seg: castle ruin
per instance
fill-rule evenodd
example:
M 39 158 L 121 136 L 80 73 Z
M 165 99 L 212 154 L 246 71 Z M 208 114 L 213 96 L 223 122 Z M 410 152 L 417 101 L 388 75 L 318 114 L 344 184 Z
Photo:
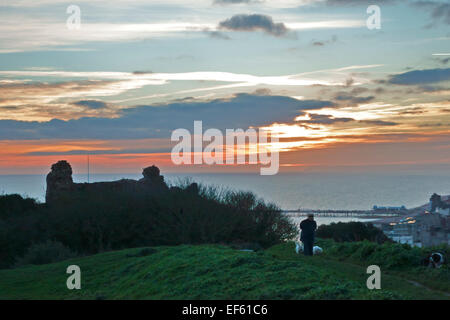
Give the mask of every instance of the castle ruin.
M 58 200 L 63 195 L 69 195 L 78 192 L 89 192 L 98 193 L 111 191 L 116 192 L 146 193 L 153 194 L 159 194 L 170 189 L 165 182 L 163 177 L 160 173 L 159 168 L 153 165 L 142 170 L 143 177 L 139 180 L 125 179 L 109 182 L 81 183 L 74 183 L 72 177 L 72 167 L 67 161 L 63 160 L 56 163 L 51 166 L 51 171 L 47 176 L 46 180 L 47 184 L 46 197 L 46 203 L 50 204 Z

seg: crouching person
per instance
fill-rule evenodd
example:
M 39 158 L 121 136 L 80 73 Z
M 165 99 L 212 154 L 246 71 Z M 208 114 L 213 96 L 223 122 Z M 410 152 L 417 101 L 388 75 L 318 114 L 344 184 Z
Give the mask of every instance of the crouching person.
M 316 221 L 314 221 L 314 215 L 312 214 L 308 214 L 308 217 L 300 223 L 301 234 L 300 238 L 304 245 L 304 254 L 308 256 L 312 256 L 313 254 L 313 250 L 315 234 L 317 227 Z

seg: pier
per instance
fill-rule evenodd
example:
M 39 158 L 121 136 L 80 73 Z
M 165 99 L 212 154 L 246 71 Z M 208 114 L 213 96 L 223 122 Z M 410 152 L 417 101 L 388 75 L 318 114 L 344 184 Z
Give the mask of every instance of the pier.
M 401 216 L 403 212 L 399 211 L 393 212 L 393 211 L 355 210 L 350 210 L 320 209 L 300 209 L 296 210 L 283 210 L 282 212 L 286 215 L 292 217 L 303 217 L 309 214 L 313 214 L 317 217 L 354 217 L 369 218 L 392 217 Z

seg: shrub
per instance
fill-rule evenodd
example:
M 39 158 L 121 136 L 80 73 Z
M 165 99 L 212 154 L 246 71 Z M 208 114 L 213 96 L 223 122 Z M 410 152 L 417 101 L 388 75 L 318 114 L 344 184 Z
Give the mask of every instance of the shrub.
M 68 248 L 64 246 L 61 242 L 48 240 L 48 241 L 31 245 L 27 250 L 24 256 L 16 260 L 16 267 L 21 266 L 33 264 L 34 265 L 38 265 L 51 263 L 61 261 L 72 258 L 77 256 L 77 254 Z
M 438 251 L 447 254 L 449 251 L 449 245 L 442 245 L 438 247 L 424 248 L 412 247 L 406 244 L 393 243 L 387 242 L 380 245 L 376 243 L 365 240 L 360 242 L 336 242 L 332 240 L 328 240 L 318 239 L 318 245 L 324 247 L 324 255 L 340 259 L 361 262 L 368 265 L 373 264 L 390 269 L 395 269 L 399 270 L 404 268 L 408 269 L 421 266 L 421 260 L 430 253 Z
M 444 265 L 440 269 L 429 268 L 422 266 L 422 260 L 433 252 L 440 252 L 449 258 L 450 250 L 450 246 L 444 244 L 439 246 L 422 248 L 412 247 L 406 244 L 393 243 L 387 242 L 380 245 L 366 240 L 359 242 L 338 242 L 328 239 L 317 239 L 318 245 L 324 248 L 324 256 L 330 258 L 358 264 L 366 267 L 369 265 L 378 265 L 383 270 L 397 271 L 400 275 L 412 278 L 428 287 L 434 288 L 438 290 L 448 291 L 448 284 L 450 281 L 450 269 L 448 264 Z
M 295 227 L 277 206 L 268 204 L 251 193 L 233 191 L 198 185 L 194 183 L 182 182 L 180 184 L 156 194 L 145 194 L 138 192 L 111 189 L 103 192 L 94 192 L 86 190 L 80 190 L 61 195 L 57 201 L 44 205 L 38 205 L 35 209 L 20 215 L 14 215 L 7 219 L 0 219 L 0 268 L 10 267 L 17 257 L 23 257 L 41 264 L 40 255 L 25 251 L 34 243 L 42 243 L 50 239 L 62 243 L 73 251 L 83 254 L 93 254 L 104 251 L 138 247 L 147 247 L 166 245 L 217 243 L 227 244 L 236 243 L 251 243 L 256 246 L 268 247 L 293 237 L 296 231 Z M 22 259 L 19 263 L 32 263 Z M 35 254 L 34 258 L 30 258 L 31 253 Z M 46 262 L 53 259 L 41 259 Z
M 349 242 L 366 240 L 376 242 L 378 243 L 391 242 L 389 238 L 379 229 L 375 227 L 370 223 L 354 222 L 344 223 L 340 222 L 338 223 L 332 223 L 329 225 L 323 225 L 319 226 L 316 233 L 317 237 L 325 239 L 332 239 L 338 242 Z
M 38 203 L 34 199 L 26 198 L 24 199 L 21 195 L 15 194 L 8 195 L 0 195 L 0 219 L 4 219 L 16 216 L 34 210 L 38 207 Z

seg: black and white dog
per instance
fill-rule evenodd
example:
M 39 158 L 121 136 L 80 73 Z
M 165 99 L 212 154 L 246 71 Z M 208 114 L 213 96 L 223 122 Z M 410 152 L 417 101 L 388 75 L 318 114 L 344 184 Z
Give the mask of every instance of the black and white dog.
M 424 259 L 422 260 L 422 264 L 427 267 L 434 268 L 440 268 L 444 263 L 445 265 L 446 261 L 445 257 L 442 253 L 438 252 L 433 252 Z

